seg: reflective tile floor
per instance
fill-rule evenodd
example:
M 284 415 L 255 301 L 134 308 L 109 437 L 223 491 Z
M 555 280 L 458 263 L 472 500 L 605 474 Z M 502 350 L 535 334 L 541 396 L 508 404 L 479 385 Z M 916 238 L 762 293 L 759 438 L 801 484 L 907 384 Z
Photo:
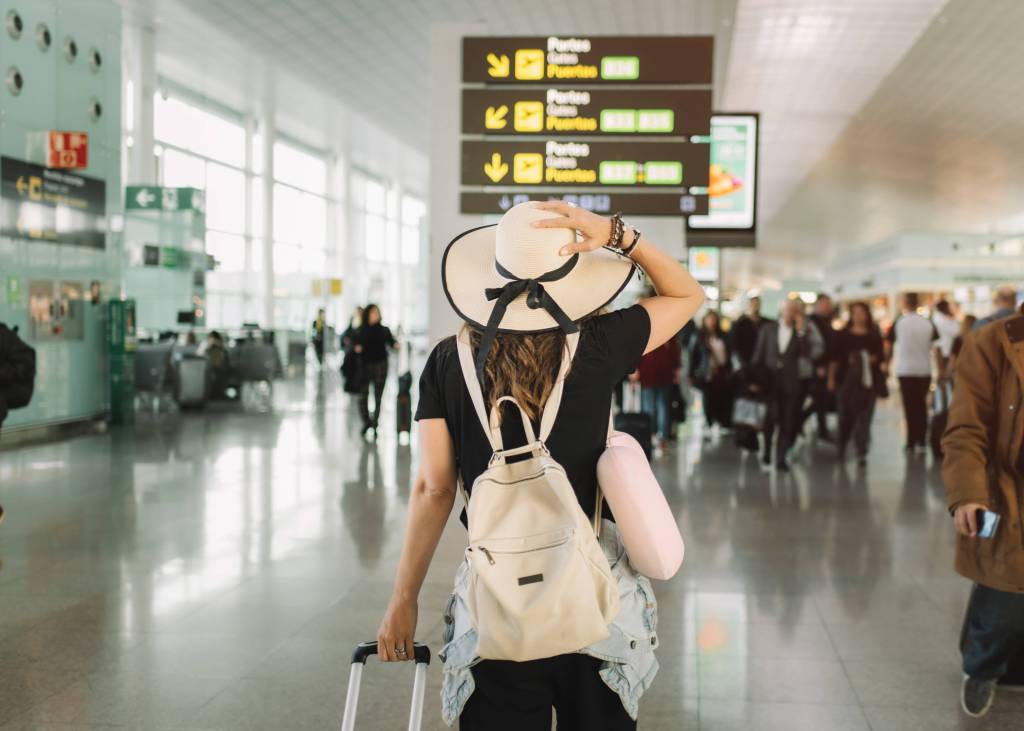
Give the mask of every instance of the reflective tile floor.
M 58 729 L 329 730 L 340 726 L 351 646 L 374 635 L 399 551 L 415 454 L 386 428 L 378 444 L 364 444 L 354 430 L 358 422 L 332 374 L 277 385 L 275 414 L 201 413 L 141 422 L 133 429 L 0 453 L 0 499 L 9 512 L 0 534 L 0 730 Z M 959 668 L 956 640 L 969 585 L 952 573 L 952 536 L 938 471 L 929 458 L 905 459 L 897 415 L 890 405 L 878 413 L 874 454 L 867 470 L 837 469 L 828 446 L 809 443 L 791 477 L 765 476 L 725 439 L 705 441 L 694 423 L 656 467 L 688 542 L 687 562 L 676 580 L 659 586 L 662 672 L 641 707 L 640 729 L 875 731 L 1024 728 L 1024 695 L 1002 694 L 989 718 L 972 723 L 958 711 Z M 359 729 L 403 729 L 412 675 L 410 667 L 371 664 L 365 674 Z M 420 600 L 420 639 L 439 647 L 442 609 L 462 546 L 462 529 L 453 519 Z M 431 668 L 424 729 L 439 729 L 440 667 Z

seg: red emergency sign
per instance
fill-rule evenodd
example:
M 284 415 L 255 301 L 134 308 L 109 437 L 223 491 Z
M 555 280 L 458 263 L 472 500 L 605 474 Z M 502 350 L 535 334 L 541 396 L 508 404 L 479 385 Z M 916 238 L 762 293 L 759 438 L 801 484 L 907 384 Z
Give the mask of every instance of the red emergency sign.
M 48 147 L 47 166 L 54 168 L 67 168 L 78 169 L 87 167 L 88 149 L 88 134 L 83 132 L 48 131 Z

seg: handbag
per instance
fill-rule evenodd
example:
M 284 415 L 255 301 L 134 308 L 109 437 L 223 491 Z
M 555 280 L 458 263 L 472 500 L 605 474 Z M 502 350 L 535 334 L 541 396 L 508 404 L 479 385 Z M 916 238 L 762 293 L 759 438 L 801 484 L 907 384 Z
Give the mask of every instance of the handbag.
M 733 409 L 733 425 L 747 427 L 759 431 L 764 429 L 767 412 L 767 405 L 762 401 L 744 396 L 736 399 Z
M 688 405 L 680 384 L 676 384 L 673 389 L 671 394 L 670 411 L 670 417 L 673 423 L 678 424 L 682 424 L 686 422 L 687 416 Z
M 685 546 L 676 521 L 640 444 L 632 436 L 615 430 L 610 419 L 608 438 L 605 449 L 598 461 L 597 474 L 599 487 L 598 506 L 600 511 L 602 493 L 613 514 L 630 562 L 637 571 L 653 579 L 667 580 L 676 574 L 684 558 Z

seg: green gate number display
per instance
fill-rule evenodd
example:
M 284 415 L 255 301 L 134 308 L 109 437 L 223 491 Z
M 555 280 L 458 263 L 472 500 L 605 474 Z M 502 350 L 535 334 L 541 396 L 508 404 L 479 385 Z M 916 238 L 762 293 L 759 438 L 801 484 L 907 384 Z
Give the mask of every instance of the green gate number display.
M 600 183 L 609 185 L 626 184 L 631 185 L 637 182 L 637 163 L 633 161 L 602 161 L 599 166 L 599 179 Z
M 612 80 L 634 80 L 640 77 L 640 59 L 636 56 L 606 56 L 601 59 L 601 78 Z

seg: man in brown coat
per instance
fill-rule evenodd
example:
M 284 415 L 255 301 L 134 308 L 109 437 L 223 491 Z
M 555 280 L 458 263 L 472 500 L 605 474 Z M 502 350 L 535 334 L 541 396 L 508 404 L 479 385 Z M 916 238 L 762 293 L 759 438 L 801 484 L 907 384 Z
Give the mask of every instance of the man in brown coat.
M 1024 316 L 1019 315 L 995 322 L 966 338 L 957 366 L 955 392 L 944 437 L 944 478 L 949 506 L 957 528 L 956 571 L 976 583 L 969 605 L 963 637 L 963 667 L 965 674 L 960 700 L 966 713 L 977 718 L 987 713 L 994 699 L 997 682 L 1004 679 L 1011 664 L 1019 663 L 1024 641 L 1024 526 L 1021 509 L 1024 498 Z M 994 534 L 987 538 L 983 510 L 1000 516 Z

